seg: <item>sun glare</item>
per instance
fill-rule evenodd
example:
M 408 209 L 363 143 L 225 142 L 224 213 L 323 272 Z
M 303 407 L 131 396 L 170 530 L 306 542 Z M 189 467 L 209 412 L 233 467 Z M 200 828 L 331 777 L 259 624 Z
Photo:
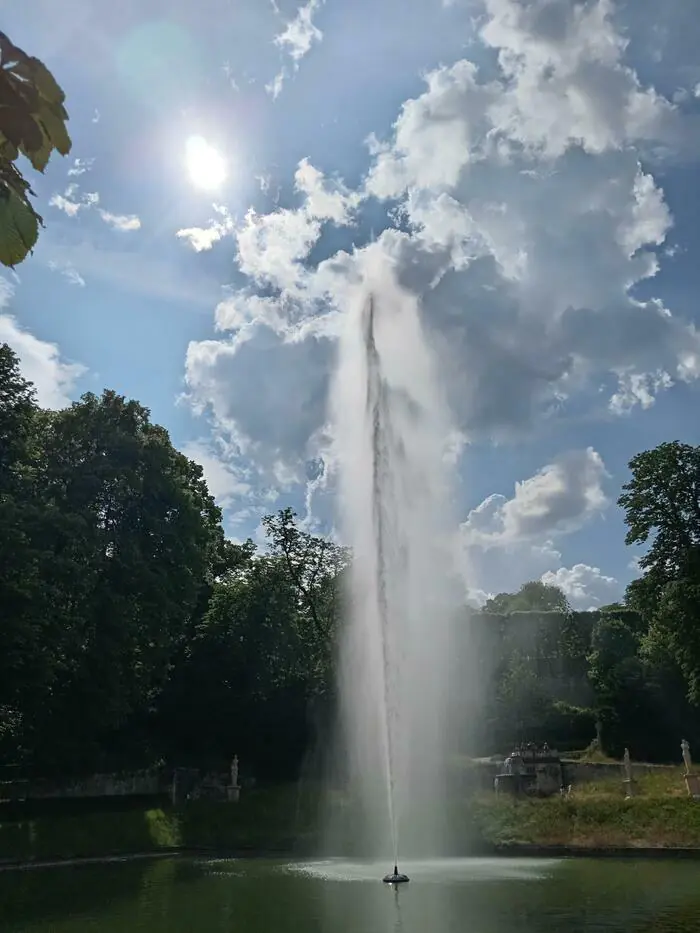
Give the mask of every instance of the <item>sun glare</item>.
M 186 165 L 192 183 L 199 188 L 210 190 L 220 187 L 226 177 L 226 162 L 220 153 L 216 150 L 201 136 L 193 136 L 188 139 L 186 145 Z

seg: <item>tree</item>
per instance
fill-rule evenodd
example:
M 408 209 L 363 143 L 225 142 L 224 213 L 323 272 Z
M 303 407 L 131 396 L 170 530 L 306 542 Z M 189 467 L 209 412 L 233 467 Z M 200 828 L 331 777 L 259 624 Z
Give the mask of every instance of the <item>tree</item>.
M 628 529 L 626 540 L 627 545 L 651 545 L 639 562 L 650 582 L 653 595 L 658 596 L 666 583 L 681 576 L 693 554 L 700 548 L 700 448 L 674 441 L 637 455 L 628 463 L 633 477 L 624 487 L 617 503 L 623 508 Z
M 649 629 L 644 648 L 651 655 L 671 656 L 683 672 L 691 700 L 700 703 L 700 634 L 696 623 L 700 613 L 700 448 L 674 441 L 637 455 L 630 461 L 631 477 L 618 501 L 624 511 L 628 528 L 626 544 L 649 545 L 640 562 L 644 575 L 627 588 L 627 603 L 644 615 Z
M 41 482 L 47 509 L 57 516 L 48 544 L 54 554 L 51 564 L 43 568 L 41 585 L 51 602 L 50 617 L 72 635 L 63 652 L 61 686 L 54 691 L 51 709 L 40 710 L 34 725 L 34 748 L 44 764 L 84 763 L 131 716 L 153 703 L 167 678 L 175 653 L 196 623 L 203 593 L 209 592 L 225 551 L 219 511 L 207 490 L 200 467 L 174 449 L 164 428 L 151 424 L 148 410 L 107 390 L 99 397 L 89 393 L 68 409 L 48 415 L 43 434 L 43 467 Z
M 295 776 L 309 735 L 305 704 L 309 693 L 307 648 L 299 622 L 297 591 L 279 555 L 250 556 L 248 563 L 216 584 L 208 608 L 180 665 L 176 669 L 161 702 L 163 725 L 169 737 L 168 753 L 173 757 L 199 765 L 223 763 L 237 753 L 248 761 L 248 767 L 264 777 Z
M 72 144 L 65 125 L 68 115 L 64 106 L 65 95 L 48 68 L 38 59 L 28 55 L 0 31 L 0 262 L 7 266 L 13 266 L 23 260 L 36 243 L 39 226 L 44 224 L 28 197 L 34 193 L 15 163 L 20 154 L 26 156 L 36 171 L 43 172 L 53 151 L 67 156 Z
M 611 614 L 600 616 L 593 630 L 589 660 L 589 678 L 594 689 L 597 714 L 603 729 L 603 747 L 608 753 L 620 757 L 625 747 L 630 747 L 638 757 L 653 757 L 666 738 L 663 727 L 667 718 L 664 714 L 664 705 L 654 669 L 641 654 L 641 638 L 624 619 Z
M 21 376 L 18 358 L 6 343 L 0 347 L 0 748 L 15 739 L 21 730 L 24 702 L 28 692 L 37 689 L 46 678 L 45 666 L 40 661 L 43 637 L 33 605 L 37 593 L 35 568 L 36 556 L 32 532 L 37 510 L 32 510 L 34 491 L 32 480 L 32 444 L 38 411 L 32 385 Z
M 331 657 L 336 627 L 340 611 L 341 591 L 340 582 L 349 562 L 349 552 L 328 539 L 313 535 L 299 528 L 296 522 L 296 515 L 290 507 L 263 519 L 272 554 L 279 556 L 297 593 L 297 608 L 304 637 L 309 647 L 308 656 L 313 669 L 313 677 L 321 691 L 328 687 Z
M 533 581 L 523 584 L 516 594 L 501 593 L 487 600 L 484 606 L 484 611 L 496 614 L 507 614 L 520 611 L 549 611 L 565 613 L 569 612 L 569 605 L 566 596 L 558 586 L 546 584 L 540 581 Z

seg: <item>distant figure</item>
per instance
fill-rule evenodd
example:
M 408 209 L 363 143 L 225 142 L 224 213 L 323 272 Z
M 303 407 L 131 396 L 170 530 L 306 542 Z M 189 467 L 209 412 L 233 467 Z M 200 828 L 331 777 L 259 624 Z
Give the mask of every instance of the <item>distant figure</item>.
M 238 756 L 234 754 L 234 757 L 231 763 L 230 774 L 232 787 L 238 787 L 238 781 L 239 763 Z
M 683 759 L 686 769 L 686 774 L 690 774 L 692 770 L 692 761 L 690 751 L 690 746 L 686 739 L 683 739 L 681 744 L 682 754 Z

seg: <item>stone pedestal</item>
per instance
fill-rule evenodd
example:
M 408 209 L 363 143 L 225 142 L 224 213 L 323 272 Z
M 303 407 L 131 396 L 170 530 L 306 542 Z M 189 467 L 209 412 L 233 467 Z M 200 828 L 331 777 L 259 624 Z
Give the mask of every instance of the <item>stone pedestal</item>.
M 684 777 L 688 793 L 689 796 L 696 800 L 700 800 L 700 776 L 696 773 L 686 773 Z
M 227 798 L 228 802 L 232 802 L 237 803 L 240 799 L 240 792 L 241 788 L 237 785 L 228 785 L 226 789 L 227 791 Z
M 636 796 L 637 791 L 636 788 L 636 782 L 632 779 L 626 779 L 622 781 L 625 794 L 625 799 L 630 799 Z

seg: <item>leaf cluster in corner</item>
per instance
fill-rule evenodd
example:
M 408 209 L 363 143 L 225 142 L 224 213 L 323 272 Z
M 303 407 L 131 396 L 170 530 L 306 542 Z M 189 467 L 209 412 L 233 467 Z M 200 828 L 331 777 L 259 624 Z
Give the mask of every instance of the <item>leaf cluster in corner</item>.
M 28 55 L 14 44 L 4 33 L 0 32 L 0 262 L 11 267 L 22 261 L 35 245 L 42 219 L 28 198 L 35 193 L 14 163 L 22 153 L 37 171 L 43 172 L 53 151 L 65 156 L 70 152 L 72 143 L 66 128 L 68 115 L 64 106 L 65 94 L 49 70 L 39 59 Z

